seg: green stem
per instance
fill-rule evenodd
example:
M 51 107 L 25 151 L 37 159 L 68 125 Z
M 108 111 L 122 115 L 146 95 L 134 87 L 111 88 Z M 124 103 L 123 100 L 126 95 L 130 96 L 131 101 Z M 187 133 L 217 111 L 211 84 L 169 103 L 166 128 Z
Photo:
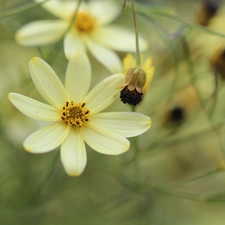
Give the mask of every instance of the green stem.
M 137 25 L 136 12 L 134 2 L 134 0 L 132 0 L 132 9 L 133 13 L 134 27 L 135 33 L 136 49 L 136 67 L 141 67 L 141 61 L 140 54 L 139 43 L 139 39 Z
M 43 1 L 39 3 L 34 3 L 26 4 L 25 6 L 21 6 L 13 9 L 11 9 L 4 11 L 0 12 L 0 18 L 3 18 L 15 15 L 21 13 L 22 13 L 28 10 L 32 9 L 41 5 L 48 1 L 49 0 L 44 0 L 46 1 Z
M 77 14 L 80 6 L 83 0 L 79 0 L 75 11 L 72 18 L 70 22 L 70 24 L 68 28 L 65 33 L 67 33 L 72 27 L 76 19 Z

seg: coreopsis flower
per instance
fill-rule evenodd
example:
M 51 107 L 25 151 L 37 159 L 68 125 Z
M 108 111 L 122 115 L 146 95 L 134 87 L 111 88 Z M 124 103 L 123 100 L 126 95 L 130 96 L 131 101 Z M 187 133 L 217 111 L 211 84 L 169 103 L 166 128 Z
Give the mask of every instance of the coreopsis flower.
M 192 30 L 187 37 L 187 39 L 193 61 L 193 62 L 197 62 L 197 68 L 201 74 L 207 74 L 211 77 L 219 75 L 223 80 L 225 76 L 224 70 L 225 66 L 224 54 L 225 46 L 224 38 L 216 34 L 210 34 L 207 32 L 200 32 L 197 30 Z M 212 13 L 211 16 L 205 18 L 209 18 L 204 20 L 208 23 L 204 23 L 206 24 L 201 23 L 199 24 L 206 26 L 206 29 L 219 33 L 224 34 L 225 32 L 224 21 L 225 23 L 225 9 L 222 5 L 220 0 L 212 1 L 214 0 L 205 0 L 204 3 L 206 8 Z M 211 68 L 207 65 L 211 64 Z
M 123 59 L 124 70 L 127 71 L 125 79 L 123 86 L 123 88 L 120 95 L 121 100 L 123 103 L 127 103 L 135 106 L 140 103 L 143 97 L 143 93 L 145 93 L 153 77 L 154 72 L 154 68 L 152 65 L 152 59 L 149 57 L 145 60 L 142 68 L 139 68 L 135 67 L 135 63 L 136 63 L 134 58 L 131 54 L 126 54 L 128 55 Z
M 33 99 L 17 93 L 9 93 L 9 98 L 16 108 L 26 115 L 36 120 L 53 122 L 51 124 L 30 135 L 24 142 L 24 147 L 26 151 L 33 153 L 43 153 L 51 151 L 61 145 L 60 154 L 61 152 L 61 160 L 67 174 L 71 176 L 77 176 L 82 173 L 86 165 L 87 158 L 86 154 L 85 143 L 98 152 L 104 154 L 113 155 L 117 155 L 128 151 L 130 144 L 126 137 L 136 136 L 146 131 L 151 125 L 151 119 L 143 114 L 127 112 L 101 112 L 113 102 L 119 92 L 118 88 L 122 83 L 124 78 L 124 74 L 118 74 L 112 75 L 105 79 L 95 87 L 88 93 L 91 80 L 91 68 L 89 60 L 85 53 L 77 52 L 70 60 L 67 69 L 65 83 L 65 88 L 51 67 L 41 59 L 37 57 L 31 59 L 29 66 L 31 77 L 37 89 L 43 97 L 50 105 L 39 102 Z
M 77 6 L 77 0 L 69 1 L 54 0 L 46 2 L 42 6 L 48 11 L 58 18 L 57 20 L 45 20 L 35 21 L 25 25 L 16 33 L 15 38 L 18 43 L 25 46 L 39 46 L 49 44 L 57 41 L 64 36 L 64 51 L 67 58 L 70 59 L 73 54 L 78 50 L 84 51 L 89 50 L 96 59 L 100 62 L 110 71 L 114 73 L 120 72 L 122 66 L 119 57 L 113 50 L 120 51 L 135 51 L 135 41 L 134 32 L 124 27 L 117 25 L 109 25 L 118 16 L 122 9 L 112 0 L 94 0 L 87 3 L 83 1 L 78 12 L 74 23 L 68 32 L 67 31 L 70 25 L 73 16 Z M 148 48 L 148 44 L 144 39 L 140 37 L 140 48 L 143 52 Z M 41 2 L 44 0 L 36 0 L 36 2 Z
M 169 128 L 173 127 L 175 128 L 181 125 L 186 122 L 195 111 L 199 105 L 199 100 L 198 96 L 197 96 L 194 88 L 192 85 L 188 85 L 188 86 L 178 89 L 174 94 L 165 104 L 162 108 L 160 118 L 160 120 L 164 126 Z

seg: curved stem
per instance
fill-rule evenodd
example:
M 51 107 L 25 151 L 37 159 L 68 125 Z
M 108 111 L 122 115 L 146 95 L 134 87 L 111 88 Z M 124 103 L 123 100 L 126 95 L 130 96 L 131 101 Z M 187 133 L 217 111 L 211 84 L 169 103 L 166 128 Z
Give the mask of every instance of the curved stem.
M 77 14 L 80 6 L 83 0 L 79 0 L 75 11 L 72 18 L 70 22 L 70 24 L 68 28 L 65 33 L 67 33 L 72 27 L 74 23 L 74 22 L 76 19 Z

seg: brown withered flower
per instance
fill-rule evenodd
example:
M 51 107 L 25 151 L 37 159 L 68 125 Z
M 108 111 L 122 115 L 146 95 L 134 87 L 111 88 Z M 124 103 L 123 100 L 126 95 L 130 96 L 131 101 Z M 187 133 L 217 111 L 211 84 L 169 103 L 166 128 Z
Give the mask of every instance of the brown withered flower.
M 135 106 L 140 103 L 143 98 L 143 94 L 142 90 L 146 82 L 146 72 L 141 68 L 131 68 L 127 71 L 124 83 L 124 87 L 122 90 L 120 94 L 120 98 L 123 103 L 125 104 L 127 103 L 131 105 Z

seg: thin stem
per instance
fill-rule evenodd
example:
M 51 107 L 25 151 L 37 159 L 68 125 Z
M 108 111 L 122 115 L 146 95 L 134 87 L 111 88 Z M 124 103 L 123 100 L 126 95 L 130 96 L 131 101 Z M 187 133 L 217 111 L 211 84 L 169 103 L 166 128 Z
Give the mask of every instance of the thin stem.
M 39 3 L 34 3 L 26 4 L 26 5 L 11 9 L 3 11 L 0 12 L 0 18 L 3 18 L 13 16 L 20 13 L 24 13 L 25 11 L 30 10 L 43 4 L 49 0 L 45 0 Z
M 74 22 L 76 19 L 77 14 L 80 6 L 83 0 L 79 0 L 75 11 L 73 16 L 70 22 L 70 24 L 68 28 L 65 33 L 67 33 L 72 27 L 74 23 Z
M 123 7 L 122 5 L 122 10 L 123 12 L 126 4 L 126 0 L 124 0 Z
M 137 25 L 136 12 L 134 2 L 134 0 L 132 0 L 132 9 L 133 13 L 134 27 L 135 33 L 136 49 L 136 67 L 141 67 L 141 61 L 140 54 L 139 43 L 139 39 Z

